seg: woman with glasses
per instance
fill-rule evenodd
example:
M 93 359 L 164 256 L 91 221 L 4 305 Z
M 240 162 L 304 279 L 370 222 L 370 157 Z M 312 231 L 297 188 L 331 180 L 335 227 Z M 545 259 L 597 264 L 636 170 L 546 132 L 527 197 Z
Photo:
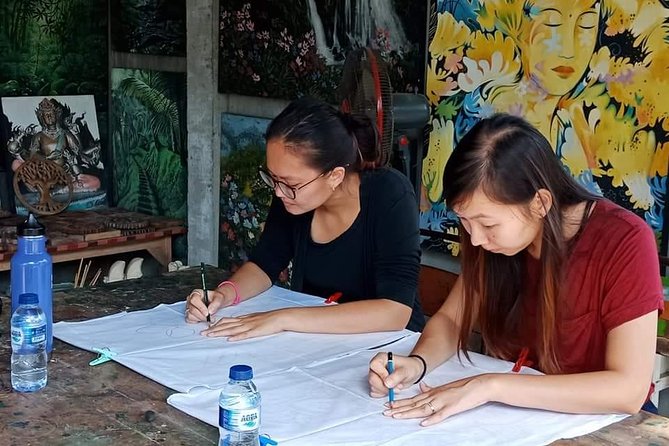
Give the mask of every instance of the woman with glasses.
M 208 336 L 226 336 L 230 340 L 241 340 L 284 331 L 331 333 L 353 333 L 409 329 L 420 331 L 425 322 L 417 297 L 417 287 L 420 264 L 419 234 L 416 198 L 409 180 L 397 171 L 383 166 L 386 161 L 378 143 L 376 129 L 369 119 L 341 113 L 329 105 L 313 99 L 303 98 L 293 102 L 271 122 L 266 133 L 267 147 L 266 166 L 260 169 L 260 177 L 275 194 L 262 235 L 250 258 L 230 279 L 208 293 L 210 305 L 203 304 L 203 290 L 195 289 L 188 297 L 186 316 L 187 322 L 201 322 L 221 308 L 250 298 L 268 289 L 292 260 L 291 286 L 294 290 L 336 300 L 340 305 L 284 309 L 219 320 L 202 333 Z

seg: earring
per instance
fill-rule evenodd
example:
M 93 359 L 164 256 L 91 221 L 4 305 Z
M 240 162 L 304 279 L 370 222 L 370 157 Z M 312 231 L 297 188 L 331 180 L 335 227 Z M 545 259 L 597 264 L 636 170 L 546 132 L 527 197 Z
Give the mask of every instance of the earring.
M 336 190 L 336 186 L 334 185 L 332 185 L 331 190 L 332 188 L 332 192 L 334 192 Z

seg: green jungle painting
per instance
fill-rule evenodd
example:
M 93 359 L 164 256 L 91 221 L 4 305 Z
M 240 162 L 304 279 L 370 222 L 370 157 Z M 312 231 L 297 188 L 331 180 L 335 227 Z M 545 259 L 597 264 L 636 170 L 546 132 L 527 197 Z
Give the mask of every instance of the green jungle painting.
M 148 54 L 155 55 L 186 56 L 186 0 L 111 0 L 111 41 L 113 50 L 121 52 Z
M 291 99 L 306 95 L 334 102 L 336 89 L 340 81 L 345 57 L 349 50 L 363 46 L 370 46 L 378 50 L 388 65 L 392 88 L 397 92 L 422 92 L 424 88 L 427 1 L 395 0 L 352 0 L 344 2 L 325 0 L 304 0 L 268 2 L 264 0 L 229 0 L 220 2 L 219 17 L 219 92 L 253 96 L 286 98 Z
M 185 144 L 186 135 L 181 131 L 185 126 L 185 74 L 129 69 L 113 69 L 111 77 L 112 83 L 112 145 L 114 153 L 113 165 L 115 188 L 114 202 L 121 208 L 156 215 L 185 219 L 187 214 L 187 156 Z
M 1 0 L 0 5 L 0 89 L 0 96 L 41 96 L 95 94 L 98 112 L 107 109 L 106 102 L 108 71 L 107 52 L 100 50 L 107 47 L 107 0 Z

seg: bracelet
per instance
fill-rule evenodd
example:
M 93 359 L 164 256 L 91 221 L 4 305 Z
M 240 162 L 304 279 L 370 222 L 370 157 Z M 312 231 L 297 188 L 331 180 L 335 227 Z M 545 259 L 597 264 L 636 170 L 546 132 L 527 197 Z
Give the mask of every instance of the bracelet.
M 418 379 L 413 384 L 417 384 L 423 379 L 425 375 L 427 370 L 427 366 L 426 362 L 422 356 L 415 354 L 411 354 L 407 356 L 410 357 L 416 358 L 420 360 L 423 366 L 423 369 L 421 374 Z
M 218 284 L 216 288 L 220 288 L 224 285 L 229 285 L 234 289 L 235 293 L 235 297 L 231 305 L 237 305 L 241 300 L 241 296 L 238 289 L 237 285 L 234 282 L 226 280 Z

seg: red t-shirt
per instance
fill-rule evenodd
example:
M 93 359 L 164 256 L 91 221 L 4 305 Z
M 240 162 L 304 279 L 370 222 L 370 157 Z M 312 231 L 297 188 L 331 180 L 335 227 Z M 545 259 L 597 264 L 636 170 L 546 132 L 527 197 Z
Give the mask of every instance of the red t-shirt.
M 578 373 L 603 370 L 605 365 L 606 338 L 610 330 L 650 312 L 663 309 L 663 292 L 660 276 L 656 242 L 653 232 L 640 217 L 605 199 L 597 200 L 589 218 L 575 242 L 568 260 L 566 275 L 566 290 L 558 303 L 557 354 L 563 373 Z M 535 355 L 536 313 L 535 302 L 527 302 L 526 310 L 529 314 L 525 320 L 529 322 L 522 344 L 530 348 L 529 358 L 537 364 Z M 539 278 L 539 261 L 527 255 L 527 287 L 536 290 Z M 535 292 L 527 296 L 536 296 Z

